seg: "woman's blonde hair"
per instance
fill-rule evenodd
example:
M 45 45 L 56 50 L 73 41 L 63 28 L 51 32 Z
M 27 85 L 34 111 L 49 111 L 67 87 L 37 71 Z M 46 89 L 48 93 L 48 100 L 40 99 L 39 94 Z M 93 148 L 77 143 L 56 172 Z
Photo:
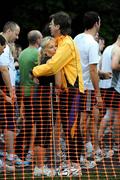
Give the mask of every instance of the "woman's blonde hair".
M 44 50 L 47 45 L 48 44 L 50 40 L 55 39 L 51 36 L 47 36 L 43 38 L 41 42 L 41 50 Z
M 40 64 L 41 63 L 41 59 L 45 57 L 46 56 L 44 51 L 50 40 L 54 40 L 55 39 L 51 36 L 47 36 L 43 38 L 41 42 L 41 46 L 40 55 L 40 59 L 38 63 Z

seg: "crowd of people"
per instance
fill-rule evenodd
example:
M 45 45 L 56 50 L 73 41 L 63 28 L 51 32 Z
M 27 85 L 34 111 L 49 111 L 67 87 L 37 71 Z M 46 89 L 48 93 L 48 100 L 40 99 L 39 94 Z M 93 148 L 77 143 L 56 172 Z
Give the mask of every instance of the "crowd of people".
M 23 167 L 32 165 L 33 174 L 36 176 L 56 176 L 82 176 L 82 169 L 89 169 L 93 168 L 101 161 L 105 158 L 110 158 L 114 155 L 114 151 L 119 151 L 119 141 L 120 129 L 119 121 L 120 115 L 119 111 L 120 105 L 120 35 L 118 35 L 116 42 L 105 48 L 105 39 L 99 36 L 101 21 L 100 15 L 97 12 L 91 11 L 86 12 L 83 19 L 84 31 L 73 38 L 71 36 L 71 17 L 65 12 L 61 11 L 53 14 L 49 18 L 49 26 L 50 34 L 43 37 L 42 33 L 38 30 L 30 30 L 27 35 L 28 46 L 24 49 L 14 41 L 18 39 L 20 32 L 20 27 L 16 22 L 10 21 L 6 22 L 0 35 L 0 125 L 0 129 L 4 144 L 4 148 L 0 150 L 0 156 L 2 157 L 0 161 L 0 168 L 10 172 L 14 172 L 16 166 Z M 104 140 L 106 130 L 109 134 L 109 142 L 106 149 Z M 112 141 L 113 136 L 115 140 L 113 145 Z M 59 163 L 57 160 L 59 156 Z M 49 159 L 47 156 L 49 153 Z M 65 146 L 63 144 L 64 140 Z

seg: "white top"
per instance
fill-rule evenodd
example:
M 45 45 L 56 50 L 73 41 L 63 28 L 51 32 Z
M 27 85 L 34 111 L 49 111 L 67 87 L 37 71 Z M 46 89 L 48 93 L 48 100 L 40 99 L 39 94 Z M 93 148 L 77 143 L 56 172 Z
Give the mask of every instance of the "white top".
M 7 44 L 5 49 L 4 50 L 4 54 L 3 52 L 0 56 L 0 66 L 8 66 L 9 71 L 10 75 L 10 78 L 12 86 L 15 86 L 15 79 L 16 71 L 15 70 L 14 59 L 11 52 L 10 48 Z
M 113 70 L 113 74 L 112 79 L 111 87 L 115 87 L 114 88 L 118 93 L 120 93 L 120 71 L 116 70 Z M 116 52 L 117 49 L 120 49 L 118 45 L 115 44 L 113 47 L 112 51 L 112 55 L 115 51 Z M 119 56 L 119 58 L 120 58 L 120 57 Z M 119 99 L 119 96 L 118 97 Z
M 101 71 L 106 72 L 111 72 L 112 73 L 111 63 L 112 53 L 112 52 L 114 45 L 109 45 L 111 46 L 107 46 L 103 52 L 102 59 Z M 106 80 L 100 80 L 99 86 L 101 87 L 99 88 L 110 88 L 111 87 L 111 83 L 112 79 L 108 79 Z
M 114 87 L 115 90 L 119 93 L 120 93 L 120 72 L 118 71 L 114 71 L 116 72 L 113 72 L 112 85 L 110 86 Z
M 80 33 L 82 34 L 78 34 L 74 39 L 75 42 L 78 48 L 80 54 L 82 67 L 83 73 L 84 86 L 86 90 L 87 89 L 94 90 L 91 80 L 90 76 L 89 67 L 90 64 L 98 64 L 99 62 L 99 45 L 92 35 L 84 33 Z

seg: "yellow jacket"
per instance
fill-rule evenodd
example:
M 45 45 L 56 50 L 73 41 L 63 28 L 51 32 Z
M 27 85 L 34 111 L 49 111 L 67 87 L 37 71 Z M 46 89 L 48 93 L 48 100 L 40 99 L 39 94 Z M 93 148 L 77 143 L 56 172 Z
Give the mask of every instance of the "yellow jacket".
M 78 76 L 79 84 L 79 89 L 83 94 L 84 90 L 83 80 L 82 73 L 82 69 L 80 61 L 80 57 L 77 49 L 72 38 L 71 37 L 67 35 L 65 36 L 62 35 L 56 39 L 58 46 L 57 50 L 55 54 L 46 64 L 35 66 L 33 69 L 33 74 L 35 77 L 44 76 L 49 76 L 54 75 L 60 71 L 61 71 L 62 77 L 62 83 L 64 88 L 67 88 L 67 84 L 66 79 L 67 77 L 67 80 L 73 87 Z

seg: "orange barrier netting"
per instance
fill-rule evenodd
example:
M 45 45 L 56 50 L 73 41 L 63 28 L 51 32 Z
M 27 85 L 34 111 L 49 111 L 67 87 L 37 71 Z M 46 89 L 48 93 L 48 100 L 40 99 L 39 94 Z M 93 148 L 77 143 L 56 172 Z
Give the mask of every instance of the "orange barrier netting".
M 20 178 L 23 179 L 44 179 L 48 177 L 55 179 L 59 178 L 64 179 L 65 177 L 83 179 L 120 179 L 120 150 L 119 146 L 120 142 L 120 95 L 112 89 L 107 90 L 105 89 L 101 89 L 103 100 L 103 107 L 99 109 L 97 105 L 96 99 L 93 91 L 85 91 L 85 95 L 79 93 L 78 89 L 69 88 L 65 91 L 57 91 L 52 85 L 49 87 L 41 87 L 31 88 L 31 96 L 24 96 L 23 92 L 17 89 L 17 100 L 12 105 L 1 98 L 0 101 L 0 172 L 0 179 L 12 179 L 16 180 Z

